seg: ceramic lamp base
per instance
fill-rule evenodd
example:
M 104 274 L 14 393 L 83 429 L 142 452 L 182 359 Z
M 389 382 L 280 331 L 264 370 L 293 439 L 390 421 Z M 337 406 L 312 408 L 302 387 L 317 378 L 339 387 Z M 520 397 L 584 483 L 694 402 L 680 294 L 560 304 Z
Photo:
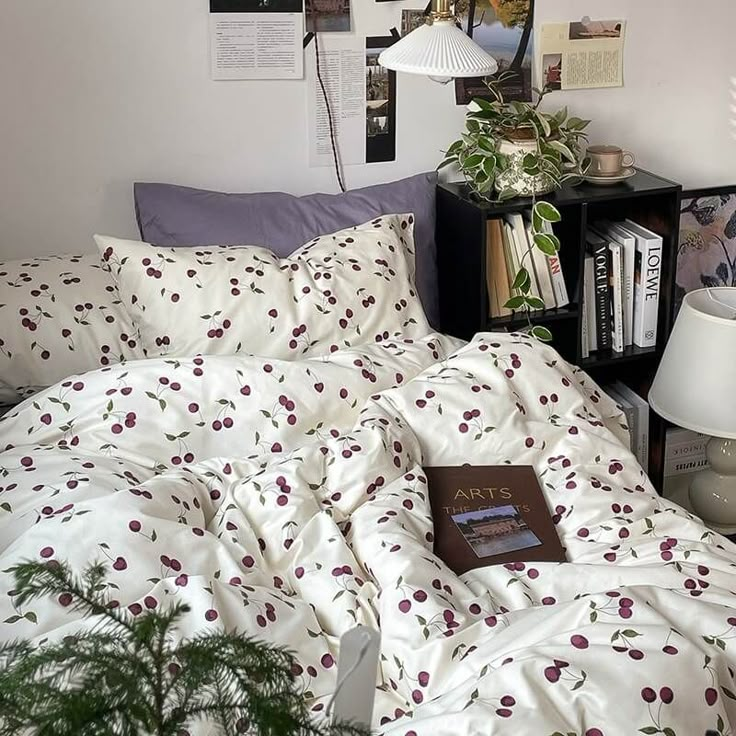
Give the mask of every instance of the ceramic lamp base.
M 710 468 L 700 471 L 692 480 L 689 491 L 690 504 L 695 512 L 705 521 L 720 525 L 736 525 L 736 440 L 714 438 L 709 439 L 706 452 Z

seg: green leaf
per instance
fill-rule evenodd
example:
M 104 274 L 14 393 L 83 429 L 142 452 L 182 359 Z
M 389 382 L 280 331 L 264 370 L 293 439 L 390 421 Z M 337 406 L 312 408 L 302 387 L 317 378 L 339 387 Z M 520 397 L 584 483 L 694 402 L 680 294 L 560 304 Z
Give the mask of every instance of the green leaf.
M 554 240 L 548 235 L 544 233 L 535 234 L 533 238 L 535 246 L 547 256 L 552 256 L 556 255 L 557 251 Z
M 551 342 L 553 338 L 551 331 L 547 328 L 542 326 L 537 325 L 532 328 L 531 333 L 534 337 L 543 342 Z
M 634 630 L 632 629 L 626 629 L 621 632 L 624 637 L 630 638 L 634 638 L 640 636 L 640 634 Z
M 535 204 L 534 209 L 542 219 L 548 222 L 558 222 L 561 220 L 561 216 L 557 208 L 549 202 L 542 201 Z
M 522 266 L 517 273 L 511 287 L 513 291 L 517 289 L 522 289 L 523 285 L 530 281 L 530 276 L 528 270 Z
M 514 296 L 509 299 L 504 305 L 505 308 L 513 310 L 516 310 L 522 307 L 525 303 L 525 297 L 521 296 Z
M 491 155 L 487 156 L 483 164 L 483 171 L 489 179 L 495 178 L 496 166 L 496 161 L 495 157 L 492 153 Z
M 462 167 L 466 169 L 470 169 L 475 168 L 482 165 L 484 161 L 485 157 L 479 154 L 472 154 L 461 161 Z
M 498 197 L 498 201 L 503 202 L 515 198 L 519 196 L 518 192 L 512 189 L 506 189 L 499 192 Z
M 529 307 L 536 310 L 541 310 L 545 308 L 545 304 L 543 300 L 537 297 L 531 296 L 525 296 L 524 298 Z
M 641 733 L 650 735 L 660 733 L 660 730 L 653 726 L 648 726 L 646 727 L 638 729 Z
M 666 736 L 676 736 L 676 733 L 672 728 L 668 727 L 664 727 L 662 731 L 662 733 Z
M 570 148 L 561 142 L 559 141 L 549 141 L 548 145 L 558 152 L 570 162 L 573 163 L 577 163 L 577 158 Z
M 736 695 L 729 689 L 721 685 L 721 689 L 724 695 L 733 700 L 736 700 Z
M 446 156 L 450 156 L 457 153 L 462 149 L 463 145 L 463 140 L 458 140 L 453 142 L 450 146 L 446 152 Z
M 438 165 L 437 170 L 439 170 L 449 165 L 453 164 L 457 162 L 457 157 L 453 156 L 445 159 Z

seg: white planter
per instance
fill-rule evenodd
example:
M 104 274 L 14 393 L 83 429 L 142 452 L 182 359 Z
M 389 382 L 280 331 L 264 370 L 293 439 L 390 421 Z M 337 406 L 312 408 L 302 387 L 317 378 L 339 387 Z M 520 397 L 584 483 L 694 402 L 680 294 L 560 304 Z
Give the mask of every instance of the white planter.
M 498 192 L 505 190 L 513 190 L 520 196 L 529 196 L 545 194 L 553 190 L 555 185 L 547 174 L 529 175 L 524 172 L 522 162 L 525 155 L 529 153 L 536 153 L 537 149 L 536 141 L 514 141 L 504 140 L 498 147 L 498 151 L 506 156 L 508 164 L 507 169 L 496 176 L 495 187 Z

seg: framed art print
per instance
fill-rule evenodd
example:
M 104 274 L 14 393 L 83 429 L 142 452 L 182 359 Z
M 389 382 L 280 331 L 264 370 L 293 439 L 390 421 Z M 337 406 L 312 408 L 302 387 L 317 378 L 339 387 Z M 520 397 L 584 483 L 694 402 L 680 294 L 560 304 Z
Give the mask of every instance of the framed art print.
M 682 299 L 687 292 L 706 287 L 736 287 L 736 186 L 683 192 L 680 213 L 680 226 L 677 262 L 675 305 L 675 315 L 679 310 Z

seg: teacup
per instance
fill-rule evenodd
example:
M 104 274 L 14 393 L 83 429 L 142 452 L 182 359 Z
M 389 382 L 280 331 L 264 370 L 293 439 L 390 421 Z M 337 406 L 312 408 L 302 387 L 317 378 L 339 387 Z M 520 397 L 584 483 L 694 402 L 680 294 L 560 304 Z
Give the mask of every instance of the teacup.
M 622 174 L 623 170 L 628 167 L 633 166 L 635 162 L 635 158 L 632 153 L 615 146 L 609 145 L 594 145 L 588 147 L 586 155 L 589 161 L 589 165 L 586 174 L 593 176 L 607 176 L 612 177 Z

